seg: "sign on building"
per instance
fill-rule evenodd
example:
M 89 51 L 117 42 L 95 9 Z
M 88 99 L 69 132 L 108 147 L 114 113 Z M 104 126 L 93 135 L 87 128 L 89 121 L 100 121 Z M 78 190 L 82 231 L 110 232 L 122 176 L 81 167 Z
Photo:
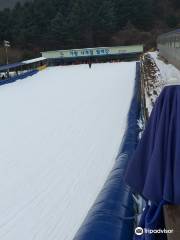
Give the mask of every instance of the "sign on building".
M 42 52 L 42 56 L 46 58 L 63 58 L 61 59 L 67 58 L 71 58 L 90 57 L 114 55 L 130 54 L 135 53 L 142 53 L 143 51 L 143 45 L 135 45 L 133 46 L 128 46 L 110 47 L 105 47 L 91 48 L 79 49 L 61 50 L 54 51 Z

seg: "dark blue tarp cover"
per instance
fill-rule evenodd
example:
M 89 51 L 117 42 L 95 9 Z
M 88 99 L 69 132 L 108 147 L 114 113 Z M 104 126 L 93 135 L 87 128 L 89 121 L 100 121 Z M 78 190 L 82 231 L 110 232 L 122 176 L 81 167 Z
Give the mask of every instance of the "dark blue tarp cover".
M 134 191 L 140 193 L 145 198 L 155 203 L 159 203 L 163 200 L 175 204 L 180 204 L 180 186 L 179 182 L 180 170 L 180 86 L 166 86 L 163 90 L 156 102 L 148 123 L 141 140 L 133 157 L 130 162 L 126 175 L 126 181 Z
M 140 114 L 140 97 L 139 93 L 140 75 L 140 63 L 138 62 L 136 66 L 136 79 L 134 91 L 134 95 L 132 101 L 128 117 L 127 128 L 115 165 L 108 178 L 102 190 L 96 200 L 93 206 L 89 212 L 85 220 L 76 235 L 74 240 L 132 240 L 134 232 L 135 212 L 134 206 L 135 206 L 133 197 L 129 187 L 125 184 L 123 178 L 125 169 L 129 160 L 137 145 L 138 141 L 139 128 L 137 122 L 139 118 Z
M 163 207 L 165 203 L 163 200 L 161 203 L 157 205 L 153 203 L 151 203 L 151 205 L 147 203 L 142 215 L 139 225 L 139 227 L 141 227 L 144 231 L 145 229 L 150 230 L 163 231 L 165 228 L 164 218 Z M 167 235 L 164 233 L 158 232 L 160 233 L 147 233 L 143 232 L 145 233 L 139 236 L 138 235 L 134 235 L 134 240 L 167 240 Z
M 130 162 L 126 173 L 125 180 L 134 192 L 138 193 L 146 199 L 151 201 L 151 205 L 147 206 L 141 220 L 140 226 L 153 229 L 164 228 L 163 205 L 168 203 L 171 204 L 180 204 L 180 186 L 179 182 L 180 168 L 180 85 L 174 86 L 166 86 L 161 93 L 156 102 L 140 142 L 135 153 Z M 140 238 L 136 237 L 135 239 L 159 239 L 163 240 L 167 238 L 165 234 L 159 234 L 151 235 L 149 234 Z

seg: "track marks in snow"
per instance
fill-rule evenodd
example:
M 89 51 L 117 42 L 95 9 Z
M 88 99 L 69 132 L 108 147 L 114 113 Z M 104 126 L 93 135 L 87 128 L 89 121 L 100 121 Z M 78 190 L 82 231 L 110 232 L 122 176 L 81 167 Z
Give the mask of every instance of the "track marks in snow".
M 135 63 L 120 63 L 116 64 L 101 64 L 93 65 L 91 71 L 87 65 L 49 68 L 28 79 L 0 87 L 0 107 L 1 111 L 0 126 L 0 213 L 0 240 L 18 240 L 22 239 L 31 240 L 71 240 L 80 226 L 88 211 L 102 187 L 114 163 L 126 124 L 126 119 L 133 91 L 135 72 Z

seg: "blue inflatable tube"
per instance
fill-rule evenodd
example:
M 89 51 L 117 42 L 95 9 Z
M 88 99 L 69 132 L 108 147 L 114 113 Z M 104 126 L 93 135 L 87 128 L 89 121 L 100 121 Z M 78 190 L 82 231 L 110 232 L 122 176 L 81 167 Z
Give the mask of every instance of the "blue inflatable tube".
M 138 142 L 139 128 L 137 122 L 140 116 L 141 107 L 140 90 L 140 65 L 139 61 L 136 65 L 136 77 L 133 97 L 130 108 L 127 121 L 127 129 L 124 136 L 120 149 L 119 153 L 116 160 L 115 165 L 108 178 L 103 188 L 89 212 L 87 216 L 75 237 L 74 240 L 132 240 L 134 232 L 135 210 L 135 205 L 134 200 L 129 188 L 125 184 L 123 179 L 124 171 L 126 167 L 128 162 L 132 155 L 136 147 Z
M 35 69 L 36 70 L 31 70 L 27 72 L 21 74 L 17 76 L 7 78 L 7 79 L 0 80 L 0 86 L 3 85 L 8 84 L 14 82 L 18 81 L 16 80 L 21 80 L 33 75 L 37 73 L 39 71 Z

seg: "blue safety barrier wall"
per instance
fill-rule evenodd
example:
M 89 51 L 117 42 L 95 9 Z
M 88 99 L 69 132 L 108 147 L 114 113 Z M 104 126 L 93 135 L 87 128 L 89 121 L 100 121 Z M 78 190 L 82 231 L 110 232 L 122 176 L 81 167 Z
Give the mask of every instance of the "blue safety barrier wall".
M 130 108 L 127 121 L 127 129 L 124 136 L 120 149 L 119 153 L 116 160 L 115 165 L 108 178 L 102 190 L 96 200 L 94 204 L 76 235 L 74 240 L 132 240 L 134 231 L 135 216 L 135 203 L 131 192 L 129 188 L 125 184 L 123 178 L 125 168 L 135 149 L 138 142 L 139 128 L 137 122 L 140 116 L 141 107 L 140 100 L 140 64 L 139 61 L 136 65 L 136 77 L 133 97 Z
M 31 76 L 37 73 L 39 71 L 37 70 L 30 70 L 30 71 L 23 73 L 17 76 L 7 78 L 7 79 L 0 80 L 0 86 L 3 85 L 8 84 L 14 82 L 18 81 L 16 80 L 21 80 L 26 78 L 27 77 Z

